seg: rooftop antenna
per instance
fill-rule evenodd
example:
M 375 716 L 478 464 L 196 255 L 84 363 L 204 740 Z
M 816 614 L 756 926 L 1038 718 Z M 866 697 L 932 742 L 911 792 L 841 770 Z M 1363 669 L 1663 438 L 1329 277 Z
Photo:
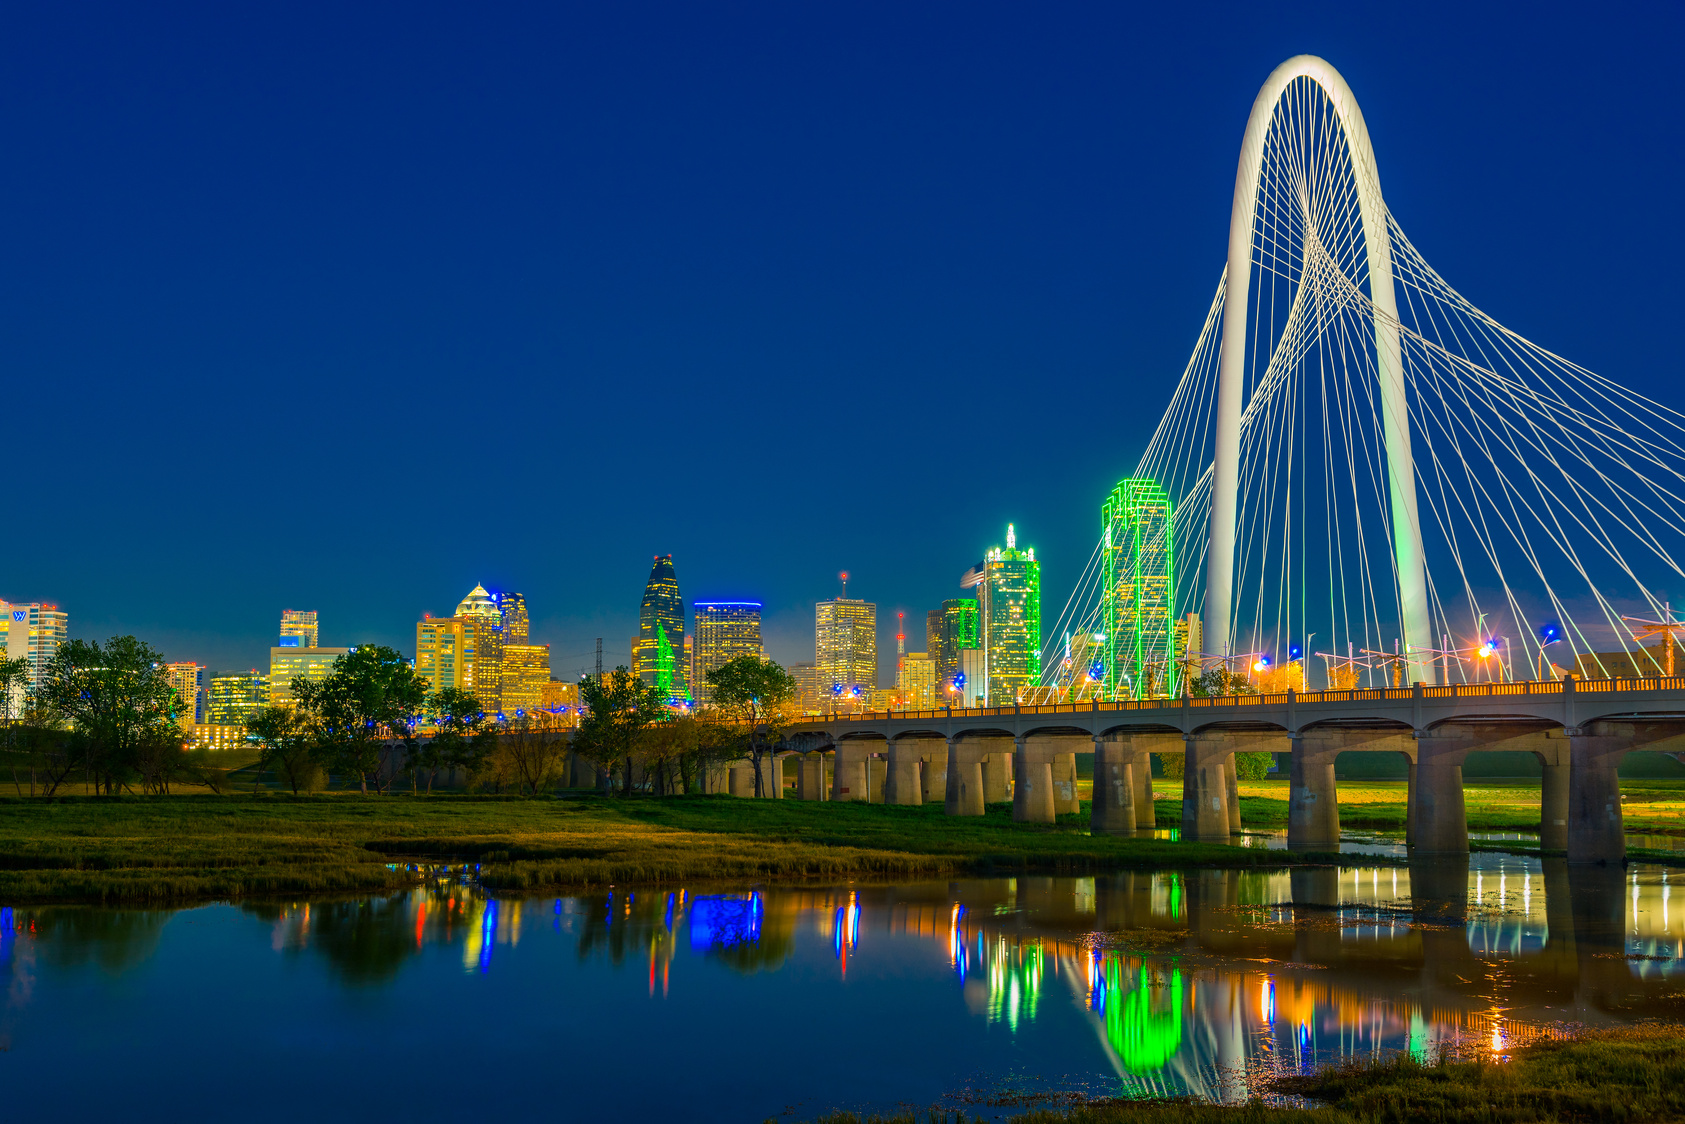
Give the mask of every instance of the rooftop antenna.
M 596 681 L 601 684 L 603 673 L 602 648 L 603 642 L 601 637 L 596 639 L 596 656 L 595 665 Z
M 842 589 L 841 598 L 846 600 L 846 586 L 849 576 L 848 571 L 843 571 L 838 574 Z
M 905 655 L 904 642 L 904 612 L 898 611 L 897 655 L 899 659 Z

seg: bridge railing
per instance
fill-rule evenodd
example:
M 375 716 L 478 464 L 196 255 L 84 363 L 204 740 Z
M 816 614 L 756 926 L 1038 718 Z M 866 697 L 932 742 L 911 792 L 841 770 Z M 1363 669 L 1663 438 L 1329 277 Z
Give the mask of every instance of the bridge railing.
M 866 711 L 854 714 L 807 715 L 794 721 L 802 725 L 850 722 L 975 720 L 980 718 L 1034 715 L 1084 714 L 1177 709 L 1225 709 L 1326 703 L 1411 700 L 1417 697 L 1417 687 L 1326 690 L 1319 692 L 1145 699 L 972 708 Z M 1511 697 L 1562 696 L 1569 688 L 1561 681 L 1528 681 L 1420 687 L 1423 700 Z M 1578 695 L 1685 690 L 1685 676 L 1664 677 L 1574 680 L 1572 689 Z

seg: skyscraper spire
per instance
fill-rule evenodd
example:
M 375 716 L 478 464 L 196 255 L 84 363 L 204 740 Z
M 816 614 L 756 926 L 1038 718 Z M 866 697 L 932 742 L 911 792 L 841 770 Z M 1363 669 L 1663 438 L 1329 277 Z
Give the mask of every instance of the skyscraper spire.
M 681 647 L 686 630 L 684 605 L 670 554 L 655 556 L 640 608 L 640 627 L 633 670 L 646 683 L 658 686 L 671 698 L 682 700 L 690 698 L 687 670 L 682 659 L 675 657 L 675 649 Z

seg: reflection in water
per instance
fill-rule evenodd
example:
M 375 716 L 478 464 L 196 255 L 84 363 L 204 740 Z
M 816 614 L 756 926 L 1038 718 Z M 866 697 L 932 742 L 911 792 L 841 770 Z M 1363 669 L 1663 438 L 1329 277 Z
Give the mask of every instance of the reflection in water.
M 1570 868 L 1561 860 L 1479 853 L 1471 858 L 1388 867 L 1122 873 L 1088 878 L 1045 877 L 692 894 L 683 889 L 605 892 L 544 899 L 497 899 L 459 877 L 391 896 L 242 906 L 245 922 L 263 925 L 253 953 L 320 963 L 339 987 L 396 990 L 394 981 L 444 969 L 470 980 L 520 978 L 560 951 L 617 989 L 630 968 L 640 997 L 694 995 L 700 986 L 741 987 L 743 974 L 781 971 L 777 1002 L 840 1005 L 848 996 L 886 1010 L 919 987 L 924 1018 L 934 1025 L 955 1016 L 1026 1051 L 1057 1047 L 1062 1056 L 1088 1056 L 1127 1094 L 1245 1098 L 1250 1073 L 1306 1070 L 1339 1059 L 1405 1051 L 1429 1058 L 1445 1045 L 1499 1055 L 1560 1025 L 1678 1016 L 1685 938 L 1668 868 Z M 170 939 L 169 923 L 204 911 L 45 909 L 0 909 L 0 974 L 6 979 L 0 1037 L 27 1035 L 31 1000 L 48 974 L 121 976 L 142 969 Z

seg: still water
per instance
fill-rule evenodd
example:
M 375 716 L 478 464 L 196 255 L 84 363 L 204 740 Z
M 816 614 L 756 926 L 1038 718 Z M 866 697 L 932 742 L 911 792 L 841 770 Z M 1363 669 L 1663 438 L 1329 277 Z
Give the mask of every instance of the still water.
M 0 1078 L 13 1114 L 132 1115 L 138 1095 L 184 1119 L 477 1119 L 507 1116 L 570 1119 L 800 1120 L 830 1109 L 959 1104 L 986 1116 L 1011 1114 L 1012 1095 L 1140 1093 L 1242 1099 L 1261 1073 L 1404 1049 L 1432 1056 L 1444 1043 L 1499 1053 L 1561 1026 L 1680 1016 L 1685 979 L 1677 869 L 1570 869 L 1559 861 L 1479 853 L 1467 862 L 1270 872 L 1186 871 L 791 888 L 709 886 L 496 900 L 448 871 L 425 888 L 386 897 L 136 911 L 49 907 L 0 909 Z

